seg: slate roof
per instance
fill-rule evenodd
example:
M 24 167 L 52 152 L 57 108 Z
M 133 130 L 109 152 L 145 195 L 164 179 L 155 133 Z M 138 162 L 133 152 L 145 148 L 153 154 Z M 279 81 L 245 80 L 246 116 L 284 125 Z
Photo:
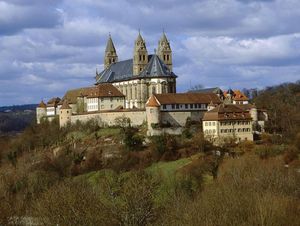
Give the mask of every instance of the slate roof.
M 109 83 L 134 79 L 140 78 L 153 77 L 177 77 L 173 72 L 169 71 L 167 67 L 160 58 L 156 55 L 148 55 L 148 63 L 144 70 L 138 75 L 136 76 L 133 75 L 133 60 L 131 59 L 126 60 L 113 63 L 108 68 L 104 70 L 96 76 L 96 82 L 97 84 L 102 83 Z
M 222 95 L 223 94 L 222 90 L 218 87 L 213 87 L 215 88 L 207 88 L 195 90 L 189 90 L 188 93 L 213 93 Z
M 239 106 L 231 104 L 225 105 L 226 104 L 221 104 L 209 111 L 204 114 L 203 121 L 220 120 L 251 120 L 251 116 L 248 111 L 241 109 Z
M 210 104 L 211 102 L 215 104 L 219 104 L 222 102 L 221 101 L 217 95 L 213 93 L 167 93 L 163 94 L 156 94 L 154 95 L 159 104 L 196 104 L 194 103 Z

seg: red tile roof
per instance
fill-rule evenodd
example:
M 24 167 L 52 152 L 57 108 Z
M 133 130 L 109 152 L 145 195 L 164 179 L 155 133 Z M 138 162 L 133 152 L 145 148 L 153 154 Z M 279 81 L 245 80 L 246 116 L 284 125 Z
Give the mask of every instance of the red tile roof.
M 220 104 L 220 105 L 210 111 L 209 111 L 204 114 L 203 121 L 220 120 L 251 120 L 251 116 L 249 113 L 249 111 L 241 109 L 239 106 L 231 104 L 227 105 L 223 104 Z
M 160 105 L 154 95 L 152 95 L 148 100 L 146 104 L 147 107 L 159 107 Z
M 239 90 L 234 90 L 233 93 L 233 100 L 238 101 L 248 101 L 249 99 L 246 95 Z M 225 97 L 227 96 L 227 91 L 225 91 L 223 92 Z
M 219 104 L 222 102 L 221 101 L 217 95 L 213 93 L 168 93 L 166 94 L 156 94 L 154 95 L 159 104 L 190 104 L 199 103 L 206 104 L 210 104 L 211 102 L 215 104 Z
M 93 97 L 125 97 L 118 89 L 111 84 L 99 84 L 99 85 L 91 87 L 88 87 L 80 88 L 72 90 L 68 90 L 64 96 L 60 104 L 62 104 L 64 100 L 68 100 L 68 103 L 71 104 L 76 104 L 77 102 L 77 97 L 83 96 L 92 98 Z

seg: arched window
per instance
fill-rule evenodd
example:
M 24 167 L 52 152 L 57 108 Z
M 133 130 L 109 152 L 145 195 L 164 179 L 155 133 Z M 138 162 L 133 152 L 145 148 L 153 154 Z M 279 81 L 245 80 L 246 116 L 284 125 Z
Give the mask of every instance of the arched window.
M 154 86 L 152 86 L 152 94 L 155 94 L 156 92 L 156 87 Z

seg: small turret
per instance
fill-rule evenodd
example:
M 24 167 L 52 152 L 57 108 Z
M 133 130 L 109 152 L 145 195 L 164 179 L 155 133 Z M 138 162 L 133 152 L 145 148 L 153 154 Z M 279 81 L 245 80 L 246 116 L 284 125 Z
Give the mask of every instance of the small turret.
M 104 61 L 104 66 L 106 70 L 112 63 L 114 63 L 118 61 L 118 56 L 115 48 L 110 34 L 109 35 L 109 36 L 106 47 Z
M 135 41 L 134 53 L 133 60 L 133 75 L 139 75 L 148 63 L 148 54 L 145 41 L 144 40 L 139 32 L 137 39 Z
M 64 127 L 66 125 L 71 122 L 72 110 L 72 109 L 69 105 L 67 100 L 64 100 L 64 101 L 60 109 L 60 116 L 59 120 L 60 128 Z
M 36 110 L 36 114 L 37 124 L 40 124 L 42 118 L 45 117 L 46 117 L 47 113 L 47 107 L 46 105 L 42 100 L 38 106 L 37 106 Z
M 165 32 L 164 31 L 160 40 L 159 39 L 158 48 L 158 55 L 160 58 L 169 69 L 171 72 L 172 70 L 172 52 L 169 41 L 168 40 L 165 34 Z
M 155 96 L 156 95 L 152 95 L 148 100 L 146 104 L 146 112 L 148 128 L 148 135 L 150 136 L 155 135 L 154 129 L 156 128 L 154 127 L 159 127 L 160 119 L 160 105 L 158 101 Z
M 213 104 L 212 100 L 209 105 L 208 103 L 207 110 L 208 111 L 209 111 L 213 109 L 218 105 L 214 104 Z

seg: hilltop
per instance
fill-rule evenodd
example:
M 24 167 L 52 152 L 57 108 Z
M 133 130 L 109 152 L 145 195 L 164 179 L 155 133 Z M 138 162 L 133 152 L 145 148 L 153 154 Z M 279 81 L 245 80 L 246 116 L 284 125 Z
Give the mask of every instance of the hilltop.
M 300 220 L 299 198 L 300 176 L 299 170 L 300 166 L 300 128 L 298 118 L 299 100 L 297 95 L 299 84 L 284 84 L 286 93 L 282 96 L 282 86 L 274 87 L 270 95 L 270 89 L 262 90 L 254 101 L 258 107 L 271 108 L 276 104 L 276 114 L 284 114 L 287 110 L 285 121 L 291 123 L 280 123 L 283 118 L 275 117 L 275 113 L 270 113 L 271 123 L 266 127 L 268 133 L 262 134 L 258 143 L 247 141 L 237 144 L 232 140 L 228 140 L 221 146 L 215 146 L 205 139 L 198 124 L 186 125 L 183 134 L 178 136 L 165 134 L 146 138 L 146 126 L 132 127 L 127 119 L 119 120 L 119 124 L 113 127 L 101 127 L 93 120 L 83 123 L 77 123 L 60 129 L 57 118 L 51 122 L 44 121 L 39 125 L 32 124 L 15 138 L 0 138 L 0 199 L 0 224 L 6 225 L 15 216 L 13 224 L 19 225 L 25 215 L 44 225 L 204 225 L 235 225 L 261 225 L 261 221 L 268 225 L 297 225 Z M 266 103 L 263 96 L 270 96 Z M 290 100 L 296 94 L 296 99 Z

